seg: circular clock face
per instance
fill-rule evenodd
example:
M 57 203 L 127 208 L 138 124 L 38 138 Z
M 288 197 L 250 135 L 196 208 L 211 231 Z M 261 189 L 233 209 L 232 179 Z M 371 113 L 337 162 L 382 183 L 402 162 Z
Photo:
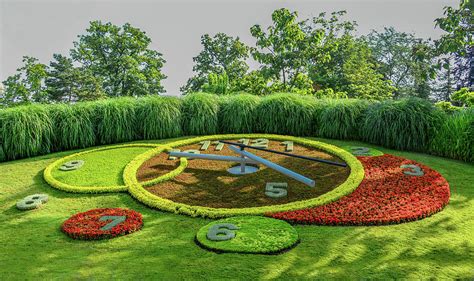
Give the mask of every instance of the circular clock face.
M 347 180 L 350 174 L 350 168 L 331 165 L 314 161 L 249 148 L 245 148 L 246 151 L 315 181 L 315 187 L 311 187 L 286 175 L 264 165 L 259 162 L 247 163 L 243 171 L 240 163 L 229 161 L 221 161 L 189 158 L 187 166 L 182 173 L 170 180 L 153 185 L 145 187 L 147 191 L 159 197 L 193 206 L 202 206 L 214 208 L 242 208 L 284 204 L 318 197 L 336 188 Z M 298 155 L 344 163 L 344 161 L 338 157 L 312 147 L 288 141 L 265 139 L 224 139 L 228 141 Z M 176 169 L 180 162 L 178 158 L 163 152 L 142 163 L 138 170 L 137 177 L 140 182 L 145 182 Z M 241 155 L 230 149 L 230 145 L 211 140 L 172 148 L 176 151 L 223 156 L 241 157 Z

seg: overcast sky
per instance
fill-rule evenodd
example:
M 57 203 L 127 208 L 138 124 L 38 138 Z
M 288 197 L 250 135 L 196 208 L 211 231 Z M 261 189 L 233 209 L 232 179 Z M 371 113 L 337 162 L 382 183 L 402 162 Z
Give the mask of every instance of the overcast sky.
M 213 34 L 220 32 L 239 37 L 248 44 L 253 45 L 254 41 L 248 31 L 251 26 L 258 23 L 265 27 L 271 23 L 271 11 L 283 7 L 298 11 L 300 19 L 316 16 L 323 11 L 328 12 L 342 10 L 347 10 L 347 19 L 358 21 L 358 34 L 366 34 L 372 29 L 380 30 L 385 26 L 392 26 L 401 31 L 414 33 L 420 37 L 438 38 L 442 31 L 434 28 L 434 19 L 443 15 L 443 6 L 457 6 L 459 1 L 454 0 L 304 0 L 272 1 L 268 0 L 240 1 L 236 0 L 204 1 L 195 0 L 125 1 L 114 1 L 110 0 L 94 1 L 60 0 L 54 1 L 33 0 L 26 1 L 0 0 L 0 81 L 13 74 L 21 64 L 21 57 L 26 55 L 37 57 L 43 63 L 48 64 L 54 53 L 67 54 L 77 36 L 85 31 L 91 20 L 109 21 L 118 26 L 128 22 L 146 32 L 152 40 L 151 48 L 162 53 L 166 61 L 163 71 L 168 77 L 163 83 L 169 95 L 179 95 L 179 89 L 192 74 L 192 58 L 201 51 L 200 36 L 206 33 Z

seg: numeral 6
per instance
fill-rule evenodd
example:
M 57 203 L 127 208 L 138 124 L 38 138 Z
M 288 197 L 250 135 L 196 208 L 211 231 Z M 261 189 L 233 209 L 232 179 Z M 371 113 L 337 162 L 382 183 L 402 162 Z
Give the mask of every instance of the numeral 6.
M 208 231 L 206 235 L 207 239 L 213 241 L 224 241 L 229 240 L 235 238 L 236 234 L 233 230 L 237 230 L 239 229 L 236 225 L 229 223 L 220 223 L 212 226 Z

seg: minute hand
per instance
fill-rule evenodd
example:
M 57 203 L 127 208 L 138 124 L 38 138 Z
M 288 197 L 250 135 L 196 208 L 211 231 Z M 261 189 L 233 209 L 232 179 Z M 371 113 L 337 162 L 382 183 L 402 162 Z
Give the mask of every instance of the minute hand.
M 307 185 L 311 187 L 315 187 L 315 181 L 304 176 L 293 171 L 283 167 L 270 161 L 255 155 L 247 151 L 241 150 L 235 146 L 229 146 L 229 149 L 252 160 L 253 160 L 272 169 L 288 176 Z

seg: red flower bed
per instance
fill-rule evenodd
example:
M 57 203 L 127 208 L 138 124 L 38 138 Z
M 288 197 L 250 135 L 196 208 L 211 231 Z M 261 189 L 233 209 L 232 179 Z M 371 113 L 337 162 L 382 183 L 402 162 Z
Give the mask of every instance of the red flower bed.
M 271 217 L 288 221 L 293 223 L 327 225 L 371 225 L 399 223 L 421 219 L 439 211 L 449 202 L 450 191 L 448 182 L 437 172 L 424 165 L 396 156 L 385 154 L 384 156 L 374 157 L 358 157 L 365 169 L 365 177 L 361 184 L 353 193 L 327 205 L 301 210 L 276 213 L 267 215 Z M 421 176 L 408 175 L 403 173 L 410 170 L 401 168 L 400 165 L 413 164 L 419 166 L 425 174 Z
M 92 240 L 103 239 L 107 239 L 122 235 L 125 235 L 141 229 L 143 224 L 142 215 L 135 211 L 126 209 L 114 208 L 103 208 L 101 209 L 93 209 L 86 212 L 75 214 L 63 223 L 61 230 L 70 237 L 76 239 Z

